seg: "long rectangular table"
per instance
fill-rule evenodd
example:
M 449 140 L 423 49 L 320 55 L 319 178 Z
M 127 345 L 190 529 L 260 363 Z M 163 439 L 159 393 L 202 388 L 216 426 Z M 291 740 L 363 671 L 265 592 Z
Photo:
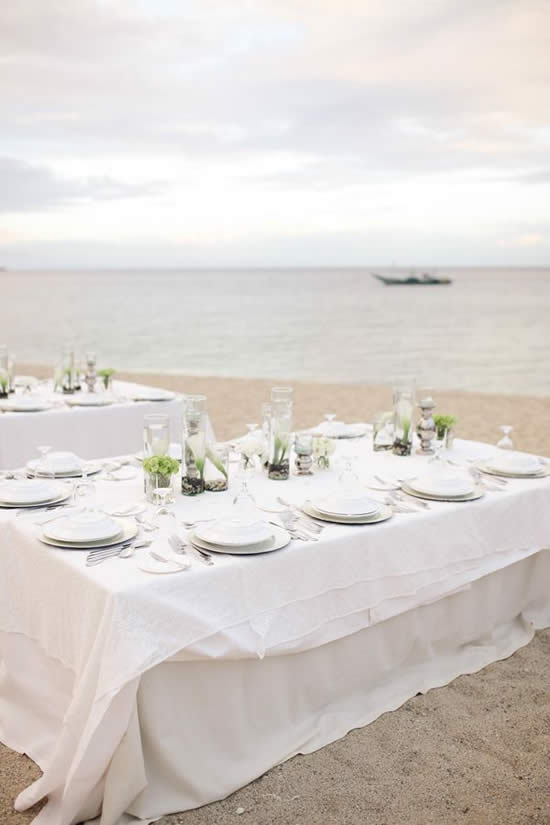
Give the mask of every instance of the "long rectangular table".
M 35 825 L 64 825 L 102 814 L 101 825 L 114 825 L 125 815 L 148 819 L 218 800 L 293 754 L 313 751 L 403 703 L 407 698 L 506 656 L 530 640 L 536 627 L 550 626 L 550 477 L 510 482 L 507 488 L 470 503 L 434 503 L 430 509 L 366 527 L 329 525 L 318 542 L 293 542 L 281 551 L 256 557 L 218 556 L 212 569 L 194 562 L 191 571 L 161 577 L 145 573 L 131 560 L 113 559 L 97 567 L 86 569 L 82 552 L 56 550 L 40 543 L 31 517 L 0 513 L 0 652 L 0 737 L 7 745 L 30 754 L 44 770 L 43 776 L 20 795 L 16 806 L 22 809 L 49 795 Z M 294 478 L 284 484 L 259 477 L 251 485 L 258 502 L 266 504 L 281 492 L 296 503 L 335 484 L 337 473 L 331 471 L 308 480 Z M 373 455 L 365 441 L 357 443 L 362 475 L 415 472 L 426 459 Z M 222 509 L 223 493 L 177 501 L 178 517 L 194 519 Z M 134 500 L 141 495 L 141 479 L 124 483 L 98 482 L 98 498 L 113 503 Z M 455 458 L 487 454 L 487 445 L 458 442 Z
M 98 458 L 107 455 L 136 452 L 141 449 L 143 434 L 143 418 L 147 413 L 160 412 L 169 414 L 173 441 L 181 441 L 183 406 L 183 396 L 175 395 L 171 400 L 159 401 L 147 400 L 133 401 L 133 396 L 144 398 L 157 394 L 155 388 L 119 381 L 114 384 L 115 402 L 107 406 L 89 407 L 73 407 L 63 406 L 63 396 L 46 389 L 43 397 L 48 401 L 60 404 L 51 409 L 35 412 L 0 412 L 0 469 L 11 469 L 22 466 L 31 459 L 37 457 L 36 447 L 40 444 L 48 444 L 54 449 L 71 451 L 85 459 Z

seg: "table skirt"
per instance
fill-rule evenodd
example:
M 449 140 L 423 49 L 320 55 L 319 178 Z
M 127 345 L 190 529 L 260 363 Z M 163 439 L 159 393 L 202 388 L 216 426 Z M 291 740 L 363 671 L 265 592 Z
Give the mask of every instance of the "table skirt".
M 126 685 L 114 698 L 96 739 L 97 759 L 112 745 L 112 736 L 118 743 L 113 757 L 75 822 L 96 816 L 103 805 L 101 825 L 154 819 L 169 813 L 194 808 L 225 797 L 279 763 L 299 753 L 310 753 L 396 708 L 417 693 L 447 684 L 460 674 L 475 672 L 488 664 L 508 656 L 531 640 L 536 629 L 550 626 L 550 550 L 542 550 L 532 556 L 482 578 L 447 597 L 409 611 L 348 636 L 304 652 L 256 659 L 179 661 L 176 656 L 144 673 L 135 688 Z M 16 633 L 0 633 L 0 739 L 9 747 L 28 754 L 43 768 L 52 752 L 72 690 L 72 674 L 57 661 L 46 656 L 35 641 Z M 120 719 L 124 720 L 122 738 L 120 732 Z

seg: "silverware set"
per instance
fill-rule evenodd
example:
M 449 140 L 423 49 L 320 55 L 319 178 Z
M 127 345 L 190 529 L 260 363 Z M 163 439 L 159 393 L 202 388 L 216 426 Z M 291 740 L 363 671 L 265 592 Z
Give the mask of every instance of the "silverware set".
M 149 540 L 136 538 L 114 546 L 107 546 L 95 548 L 89 551 L 86 558 L 86 566 L 94 566 L 103 562 L 111 558 L 121 558 L 126 559 L 131 557 L 137 549 L 150 546 L 152 542 Z

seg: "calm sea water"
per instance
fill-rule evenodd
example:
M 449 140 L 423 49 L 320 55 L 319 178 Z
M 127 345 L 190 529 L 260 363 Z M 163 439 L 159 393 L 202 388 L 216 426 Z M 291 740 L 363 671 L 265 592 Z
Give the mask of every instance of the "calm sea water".
M 420 382 L 442 388 L 542 395 L 550 396 L 550 269 L 449 269 L 437 271 L 454 279 L 451 286 L 419 287 L 386 287 L 372 278 L 369 269 L 236 270 L 0 272 L 2 303 L 0 338 L 15 351 L 19 360 L 55 364 L 65 341 L 74 341 L 79 348 L 96 350 L 101 365 L 133 370 L 226 376 L 307 379 L 317 381 L 390 383 L 400 377 L 415 376 Z

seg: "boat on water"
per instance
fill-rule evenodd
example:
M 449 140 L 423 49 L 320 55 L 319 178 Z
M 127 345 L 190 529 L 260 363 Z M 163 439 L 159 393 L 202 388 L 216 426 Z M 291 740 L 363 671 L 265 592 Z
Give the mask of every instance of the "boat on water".
M 402 277 L 381 275 L 376 273 L 370 273 L 378 280 L 387 285 L 448 285 L 452 283 L 452 280 L 448 278 L 438 277 L 431 273 L 426 272 L 421 275 L 416 275 L 414 272 Z

